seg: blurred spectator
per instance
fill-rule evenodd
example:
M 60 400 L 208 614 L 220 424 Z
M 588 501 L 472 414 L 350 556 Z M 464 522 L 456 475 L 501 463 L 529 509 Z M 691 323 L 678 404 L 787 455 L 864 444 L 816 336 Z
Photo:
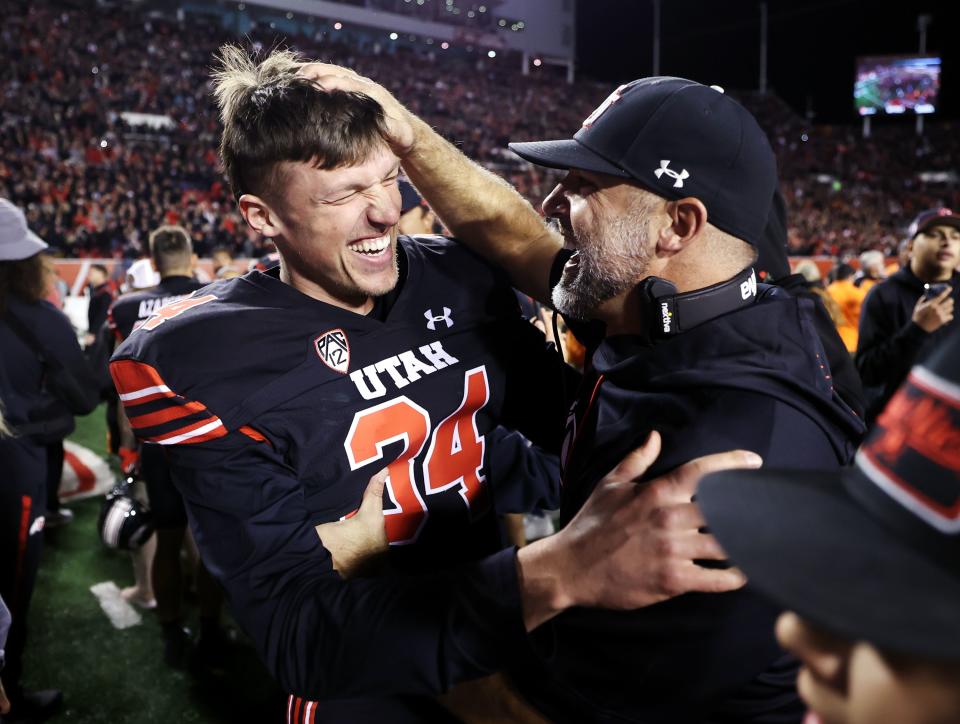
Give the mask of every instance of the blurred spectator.
M 811 260 L 804 260 L 797 264 L 795 272 L 803 277 L 805 281 L 805 287 L 815 294 L 823 304 L 839 333 L 842 328 L 846 329 L 847 325 L 846 317 L 833 297 L 826 291 L 819 268 L 816 263 Z M 844 340 L 845 346 L 848 341 Z M 840 338 L 843 339 L 843 333 Z
M 216 247 L 211 254 L 213 265 L 214 276 L 219 279 L 222 278 L 230 278 L 230 274 L 234 271 L 233 266 L 233 256 L 227 247 Z
M 859 256 L 859 269 L 854 278 L 854 283 L 865 295 L 876 283 L 885 279 L 887 275 L 885 269 L 885 258 L 882 252 L 875 250 L 863 251 Z
M 93 264 L 88 271 L 87 278 L 87 284 L 89 300 L 87 332 L 84 341 L 84 346 L 88 346 L 93 343 L 97 332 L 105 323 L 109 307 L 116 295 L 116 290 L 111 280 L 107 267 L 101 264 Z
M 903 239 L 897 246 L 896 260 L 888 263 L 885 268 L 885 277 L 889 277 L 901 269 L 906 268 L 909 263 L 911 247 L 911 239 Z
M 856 356 L 856 364 L 868 392 L 867 421 L 872 421 L 902 382 L 913 364 L 922 362 L 941 340 L 957 332 L 958 326 L 953 309 L 960 294 L 960 274 L 956 270 L 960 260 L 960 218 L 949 209 L 939 208 L 925 211 L 918 215 L 910 226 L 909 235 L 912 241 L 910 265 L 895 274 L 887 282 L 878 285 L 867 295 L 860 327 L 860 338 Z
M 838 331 L 848 351 L 852 354 L 857 351 L 858 332 L 861 309 L 866 292 L 857 287 L 853 280 L 855 273 L 854 269 L 848 264 L 840 263 L 835 269 L 833 273 L 835 279 L 827 288 L 827 292 L 839 308 L 843 316 L 843 323 L 837 326 Z
M 26 692 L 20 687 L 29 607 L 39 565 L 46 509 L 47 447 L 61 442 L 74 426 L 73 414 L 87 414 L 97 403 L 96 389 L 68 318 L 44 300 L 50 280 L 41 252 L 48 246 L 28 228 L 23 212 L 6 199 L 0 199 L 0 396 L 6 407 L 6 422 L 19 433 L 15 437 L 0 439 L 0 460 L 3 464 L 4 482 L 0 487 L 0 595 L 9 605 L 13 619 L 5 651 L 7 661 L 1 678 L 11 702 L 11 717 L 31 721 L 44 719 L 61 707 L 62 696 L 59 691 Z

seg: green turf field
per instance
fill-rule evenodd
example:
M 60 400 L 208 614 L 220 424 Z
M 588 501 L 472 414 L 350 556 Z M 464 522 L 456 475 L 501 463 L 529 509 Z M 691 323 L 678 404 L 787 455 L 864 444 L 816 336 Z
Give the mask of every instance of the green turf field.
M 99 541 L 95 528 L 101 500 L 89 499 L 70 504 L 76 518 L 69 526 L 45 531 L 45 549 L 31 609 L 24 684 L 29 688 L 61 688 L 65 697 L 65 710 L 52 721 L 88 724 L 173 724 L 177 722 L 272 723 L 285 720 L 285 700 L 249 646 L 241 646 L 225 671 L 200 675 L 169 669 L 162 661 L 159 628 L 151 613 L 142 611 L 143 623 L 121 631 L 113 627 L 88 588 L 95 583 L 112 580 L 121 588 L 133 584 L 129 554 L 107 550 Z M 79 420 L 76 433 L 70 439 L 105 455 L 105 428 L 103 407 Z M 194 605 L 188 625 L 196 628 L 196 610 Z

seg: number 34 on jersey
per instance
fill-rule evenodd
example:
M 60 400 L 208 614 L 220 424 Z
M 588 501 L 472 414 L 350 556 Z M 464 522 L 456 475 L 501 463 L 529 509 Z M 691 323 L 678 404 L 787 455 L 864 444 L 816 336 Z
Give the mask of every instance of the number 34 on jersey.
M 477 426 L 476 415 L 489 402 L 490 394 L 486 369 L 482 366 L 467 371 L 464 376 L 463 398 L 458 408 L 435 426 L 427 410 L 405 396 L 400 396 L 356 413 L 344 442 L 344 447 L 352 470 L 357 470 L 383 459 L 386 445 L 397 442 L 402 443 L 402 452 L 388 466 L 386 490 L 390 503 L 384 510 L 387 537 L 391 544 L 408 544 L 416 540 L 428 517 L 431 496 L 453 489 L 457 491 L 472 515 L 482 513 L 489 500 L 482 475 L 485 441 Z M 421 494 L 416 481 L 422 479 L 425 496 Z

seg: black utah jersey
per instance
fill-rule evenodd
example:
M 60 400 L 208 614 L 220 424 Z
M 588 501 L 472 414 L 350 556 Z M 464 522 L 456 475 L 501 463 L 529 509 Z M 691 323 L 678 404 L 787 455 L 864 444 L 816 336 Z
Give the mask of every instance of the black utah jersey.
M 501 668 L 512 647 L 524 644 L 513 552 L 501 552 L 490 503 L 488 457 L 496 456 L 501 424 L 521 431 L 536 444 L 556 451 L 562 434 L 562 360 L 519 314 L 516 300 L 504 278 L 455 242 L 441 237 L 399 238 L 401 282 L 383 316 L 356 314 L 306 296 L 280 280 L 276 270 L 213 283 L 191 297 L 167 305 L 139 327 L 115 354 L 110 369 L 132 425 L 141 439 L 164 445 L 207 567 L 224 583 L 237 619 L 251 635 L 272 672 L 292 692 L 313 698 L 339 698 L 374 693 L 436 693 L 461 679 Z M 371 476 L 386 465 L 389 472 L 383 503 L 393 567 L 425 575 L 343 581 L 333 569 L 313 527 L 354 513 Z M 472 560 L 475 566 L 437 573 Z

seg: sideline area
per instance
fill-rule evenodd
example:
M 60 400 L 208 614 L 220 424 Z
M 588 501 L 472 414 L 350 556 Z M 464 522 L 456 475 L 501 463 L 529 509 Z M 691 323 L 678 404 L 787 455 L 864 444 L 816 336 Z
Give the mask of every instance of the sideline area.
M 117 630 L 102 610 L 97 597 L 89 590 L 93 585 L 113 581 L 120 589 L 133 583 L 130 556 L 126 552 L 109 550 L 98 539 L 96 524 L 102 497 L 96 495 L 81 500 L 65 501 L 76 517 L 70 525 L 45 531 L 44 551 L 31 611 L 24 683 L 29 688 L 60 688 L 64 691 L 65 709 L 51 721 L 69 721 L 78 724 L 168 724 L 172 722 L 200 722 L 212 724 L 247 722 L 270 724 L 283 722 L 286 700 L 248 645 L 238 646 L 237 654 L 224 669 L 201 675 L 172 669 L 163 664 L 160 631 L 151 611 L 137 610 L 142 619 L 141 623 Z M 77 419 L 77 430 L 69 440 L 105 456 L 105 432 L 104 409 L 102 405 L 89 416 Z M 189 627 L 196 628 L 196 607 L 188 597 Z

